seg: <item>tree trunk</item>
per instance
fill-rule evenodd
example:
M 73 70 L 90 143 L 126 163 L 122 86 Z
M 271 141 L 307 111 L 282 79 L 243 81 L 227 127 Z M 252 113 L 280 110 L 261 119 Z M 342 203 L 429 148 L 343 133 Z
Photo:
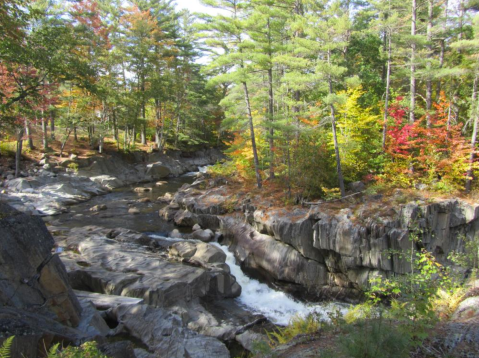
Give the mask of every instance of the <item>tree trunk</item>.
M 23 142 L 24 129 L 20 128 L 17 132 L 16 154 L 15 161 L 15 178 L 18 178 L 20 174 L 20 165 L 22 152 Z
M 63 152 L 67 141 L 72 131 L 74 131 L 74 127 L 75 129 L 74 125 L 72 129 L 71 127 L 67 132 L 64 138 L 64 139 L 61 144 L 60 157 L 61 158 L 62 158 Z
M 78 142 L 77 129 L 76 125 L 73 125 L 74 141 L 77 142 Z
M 32 136 L 31 129 L 29 121 L 25 118 L 25 130 L 27 138 L 28 148 L 31 150 L 35 149 Z
M 141 126 L 141 143 L 142 145 L 146 145 L 147 144 L 146 137 L 146 124 L 143 122 Z
M 270 128 L 269 133 L 270 137 L 269 140 L 270 162 L 269 178 L 273 180 L 275 176 L 274 165 L 274 130 L 273 126 L 274 118 L 274 108 L 273 85 L 273 77 L 272 70 L 271 67 L 268 71 L 268 83 L 269 87 L 268 92 L 268 114 L 271 127 Z
M 445 38 L 443 38 L 441 39 L 440 40 L 440 46 L 439 65 L 439 69 L 442 69 L 444 65 L 445 48 L 445 44 L 446 44 Z M 447 28 L 448 16 L 448 0 L 446 0 L 444 3 L 445 8 L 444 13 L 444 21 L 443 26 L 445 32 Z M 441 89 L 441 79 L 438 79 L 437 84 L 437 91 L 436 95 L 437 101 L 439 100 Z M 445 33 L 444 36 L 445 37 Z
M 249 123 L 251 143 L 253 152 L 255 171 L 258 189 L 262 187 L 262 179 L 259 170 L 259 163 L 256 145 L 255 137 L 253 120 L 250 102 L 248 88 L 246 82 L 242 82 L 243 86 L 245 99 Z
M 428 52 L 427 56 L 426 73 L 427 78 L 426 81 L 426 124 L 429 129 L 431 125 L 430 120 L 431 116 L 432 100 L 432 86 L 431 65 L 431 61 L 433 54 L 432 38 L 433 14 L 433 0 L 428 0 L 428 11 L 427 34 L 427 46 Z
M 332 123 L 332 131 L 335 151 L 336 161 L 336 166 L 341 195 L 341 197 L 345 197 L 345 188 L 343 176 L 342 171 L 340 155 L 338 142 L 337 137 L 337 131 L 335 119 L 335 109 L 333 104 L 330 104 L 330 108 Z M 332 80 L 331 75 L 328 75 L 328 83 L 329 95 L 331 96 L 333 93 Z M 331 65 L 331 60 L 330 58 L 331 54 L 330 50 L 328 50 L 328 65 Z
M 479 113 L 479 102 L 478 98 L 477 89 L 479 79 L 479 75 L 476 75 L 473 86 L 473 91 L 471 104 L 473 109 L 472 110 L 472 114 L 474 119 L 474 123 L 472 136 L 471 141 L 471 150 L 469 162 L 469 169 L 466 176 L 466 191 L 469 192 L 471 191 L 473 176 L 473 167 L 475 156 L 477 136 L 478 129 Z
M 133 148 L 135 146 L 137 133 L 136 132 L 136 125 L 133 125 L 132 130 L 131 140 Z
M 47 126 L 48 124 L 46 119 L 44 116 L 44 112 L 42 109 L 41 125 L 42 123 L 42 139 L 43 149 L 46 150 L 48 149 L 48 141 Z
M 389 99 L 390 86 L 391 64 L 391 35 L 388 30 L 388 53 L 386 73 L 386 88 L 385 95 L 384 114 L 383 118 L 384 122 L 383 124 L 382 143 L 382 147 L 383 153 L 386 148 L 387 126 L 388 119 Z
M 50 136 L 51 140 L 55 140 L 55 112 L 56 111 L 52 110 L 50 112 L 50 132 L 51 130 Z
M 416 100 L 415 102 L 416 92 L 416 66 L 415 62 L 416 50 L 416 40 L 413 38 L 416 34 L 417 6 L 417 0 L 412 0 L 411 30 L 412 42 L 411 46 L 411 50 L 410 81 L 410 108 L 409 119 L 411 123 L 415 122 L 415 108 Z
M 103 152 L 103 145 L 104 141 L 103 134 L 100 134 L 99 137 L 99 154 L 102 154 Z

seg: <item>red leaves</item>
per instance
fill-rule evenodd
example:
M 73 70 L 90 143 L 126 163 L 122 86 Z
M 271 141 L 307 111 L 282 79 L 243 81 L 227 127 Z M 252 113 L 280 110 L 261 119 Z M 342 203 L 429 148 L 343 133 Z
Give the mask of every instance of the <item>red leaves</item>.
M 403 97 L 397 97 L 396 102 L 391 105 L 388 111 L 389 116 L 394 119 L 394 125 L 389 127 L 387 134 L 389 138 L 388 153 L 394 156 L 398 155 L 402 156 L 406 156 L 410 154 L 410 148 L 411 150 L 410 142 L 416 135 L 413 124 L 405 123 L 405 117 L 408 109 L 400 104 L 400 101 L 402 101 Z
M 426 124 L 427 115 L 413 123 L 408 123 L 406 119 L 407 108 L 399 103 L 403 99 L 399 96 L 389 109 L 389 115 L 394 120 L 394 124 L 390 126 L 387 135 L 387 152 L 393 160 L 394 172 L 399 175 L 404 174 L 417 177 L 422 182 L 429 180 L 434 181 L 446 179 L 448 183 L 458 183 L 463 180 L 466 169 L 468 150 L 467 140 L 463 136 L 461 132 L 462 124 L 454 124 L 449 108 L 451 104 L 445 97 L 444 93 L 441 93 L 439 102 L 434 104 L 435 112 L 429 116 L 429 125 Z M 410 172 L 409 168 L 414 168 L 414 172 Z

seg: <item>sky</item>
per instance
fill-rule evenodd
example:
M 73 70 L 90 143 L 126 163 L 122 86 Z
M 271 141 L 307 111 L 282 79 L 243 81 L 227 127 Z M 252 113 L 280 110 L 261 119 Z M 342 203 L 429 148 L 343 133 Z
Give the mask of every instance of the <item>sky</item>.
M 189 10 L 191 11 L 189 12 L 201 12 L 208 13 L 212 15 L 218 14 L 216 13 L 219 12 L 215 9 L 201 5 L 199 0 L 176 0 L 177 6 L 176 6 L 178 10 L 181 9 L 185 8 Z

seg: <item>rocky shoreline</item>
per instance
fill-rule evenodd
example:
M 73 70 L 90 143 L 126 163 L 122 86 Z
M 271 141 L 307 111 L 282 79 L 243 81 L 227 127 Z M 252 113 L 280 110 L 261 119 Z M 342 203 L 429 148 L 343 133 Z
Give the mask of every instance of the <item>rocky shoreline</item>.
M 0 194 L 0 200 L 9 202 L 13 207 L 21 211 L 35 215 L 46 216 L 57 215 L 68 210 L 68 206 L 91 199 L 93 196 L 105 194 L 114 189 L 133 184 L 150 182 L 169 177 L 176 177 L 188 172 L 197 171 L 199 167 L 214 164 L 225 156 L 217 149 L 210 149 L 191 153 L 184 153 L 177 151 L 171 151 L 164 154 L 156 152 L 152 153 L 134 152 L 128 155 L 124 155 L 114 152 L 87 158 L 80 158 L 73 154 L 66 160 L 51 156 L 46 156 L 38 163 L 31 163 L 22 173 L 22 178 L 13 178 L 12 163 L 5 168 L 1 168 L 1 178 L 0 185 L 3 189 Z

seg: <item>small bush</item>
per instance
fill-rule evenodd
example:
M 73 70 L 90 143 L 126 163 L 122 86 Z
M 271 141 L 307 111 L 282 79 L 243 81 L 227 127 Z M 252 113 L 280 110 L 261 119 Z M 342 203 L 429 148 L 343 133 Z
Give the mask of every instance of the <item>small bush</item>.
M 47 358 L 109 358 L 105 355 L 104 355 L 98 350 L 96 342 L 87 342 L 79 347 L 74 347 L 70 346 L 64 349 L 60 349 L 58 344 L 52 347 L 49 352 Z
M 15 157 L 16 153 L 16 142 L 0 142 L 0 155 L 8 157 Z
M 67 167 L 76 173 L 77 171 L 78 173 L 79 165 L 77 163 L 69 163 Z
M 302 317 L 298 316 L 293 318 L 289 324 L 289 325 L 283 328 L 279 328 L 275 331 L 271 332 L 267 332 L 268 337 L 272 345 L 289 343 L 288 342 L 298 335 L 303 334 L 311 334 L 316 333 L 320 330 L 321 326 L 321 322 L 318 316 L 313 314 L 311 314 L 306 317 Z
M 411 342 L 409 337 L 396 328 L 388 321 L 381 317 L 380 318 L 368 320 L 359 320 L 353 325 L 346 326 L 346 334 L 340 337 L 340 341 L 341 349 L 346 356 L 353 358 L 399 358 L 408 357 L 411 346 Z
M 238 174 L 237 168 L 234 162 L 232 161 L 227 161 L 223 163 L 218 162 L 214 165 L 209 167 L 208 169 L 208 173 L 213 177 L 232 177 Z

